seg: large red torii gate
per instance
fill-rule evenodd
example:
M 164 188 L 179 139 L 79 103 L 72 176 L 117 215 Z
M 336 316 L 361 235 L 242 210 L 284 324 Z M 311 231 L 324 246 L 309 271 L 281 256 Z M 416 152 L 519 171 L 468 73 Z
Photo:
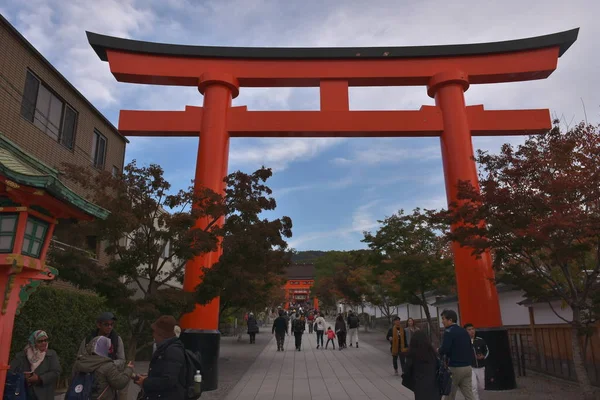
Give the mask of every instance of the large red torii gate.
M 195 178 L 196 188 L 207 187 L 219 193 L 225 192 L 223 178 L 227 175 L 229 137 L 440 137 L 448 203 L 456 200 L 458 180 L 469 180 L 477 186 L 478 180 L 471 139 L 475 135 L 523 135 L 540 133 L 552 128 L 549 110 L 527 110 L 489 111 L 480 106 L 465 106 L 464 93 L 471 84 L 512 82 L 547 78 L 556 68 L 558 59 L 576 41 L 578 29 L 544 36 L 503 42 L 460 45 L 359 48 L 245 48 L 171 45 L 122 39 L 88 32 L 88 40 L 102 61 L 108 61 L 113 75 L 121 82 L 163 85 L 196 86 L 204 96 L 203 107 L 186 107 L 185 111 L 120 111 L 119 130 L 127 136 L 191 136 L 200 138 Z M 479 259 L 471 255 L 471 249 L 453 245 L 461 320 L 475 324 L 486 339 L 491 351 L 486 388 L 491 389 L 508 389 L 516 387 L 507 333 L 503 327 L 489 252 Z M 435 99 L 436 106 L 423 106 L 419 111 L 349 111 L 349 86 L 417 86 L 427 86 L 428 95 Z M 244 107 L 231 107 L 231 102 L 239 93 L 239 87 L 320 87 L 320 111 L 249 111 Z M 219 298 L 205 306 L 200 306 L 182 318 L 186 345 L 202 351 L 205 363 L 205 390 L 215 389 L 217 385 Z M 184 289 L 192 292 L 201 281 L 201 267 L 213 265 L 221 255 L 220 251 L 192 259 L 186 266 Z M 207 221 L 199 220 L 197 225 L 202 226 Z

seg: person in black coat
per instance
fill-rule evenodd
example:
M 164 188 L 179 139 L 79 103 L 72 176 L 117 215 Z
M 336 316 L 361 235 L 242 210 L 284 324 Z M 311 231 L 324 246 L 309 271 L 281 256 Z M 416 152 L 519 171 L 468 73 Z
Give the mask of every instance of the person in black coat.
M 410 343 L 402 376 L 403 384 L 413 391 L 415 396 L 415 400 L 440 400 L 441 397 L 437 380 L 438 358 L 435 350 L 425 332 L 419 330 L 413 333 Z
M 141 375 L 135 377 L 134 382 L 141 387 L 143 394 L 143 399 L 152 400 L 156 399 L 165 400 L 179 400 L 184 399 L 186 395 L 185 380 L 186 373 L 185 350 L 183 344 L 176 335 L 174 330 L 177 323 L 174 317 L 170 316 L 161 316 L 152 326 L 154 340 L 157 344 L 157 348 L 150 363 L 148 376 Z
M 257 321 L 253 313 L 250 313 L 248 317 L 247 326 L 247 333 L 249 334 L 250 338 L 250 344 L 255 343 L 256 334 L 259 332 L 259 329 Z
M 285 337 L 287 333 L 288 325 L 286 318 L 285 319 L 283 310 L 279 310 L 279 316 L 275 319 L 273 324 L 272 331 L 276 336 L 277 347 L 277 351 L 284 351 L 284 345 Z

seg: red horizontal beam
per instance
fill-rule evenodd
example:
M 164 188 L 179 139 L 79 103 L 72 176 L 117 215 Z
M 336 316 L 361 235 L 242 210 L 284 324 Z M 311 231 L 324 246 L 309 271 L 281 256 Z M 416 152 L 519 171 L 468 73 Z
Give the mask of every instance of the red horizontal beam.
M 425 106 L 417 111 L 247 111 L 246 107 L 234 107 L 229 111 L 228 129 L 232 137 L 433 137 L 440 136 L 443 131 L 443 123 L 440 110 L 434 106 Z M 186 107 L 186 111 L 136 111 L 122 110 L 120 115 L 119 129 L 125 136 L 179 136 L 198 137 L 201 125 L 202 107 Z M 540 133 L 550 128 L 550 115 L 548 110 L 525 110 L 487 111 L 481 106 L 472 106 L 467 108 L 473 136 L 504 135 L 516 135 Z
M 199 77 L 204 73 L 215 71 L 228 74 L 236 78 L 242 87 L 319 87 L 321 80 L 335 79 L 348 81 L 349 86 L 402 86 L 427 85 L 431 77 L 443 71 L 459 69 L 467 74 L 471 84 L 494 83 L 533 80 L 546 78 L 556 69 L 560 47 L 556 46 L 546 48 L 516 52 L 481 55 L 411 58 L 366 59 L 244 59 L 179 57 L 166 55 L 157 55 L 106 49 L 111 71 L 118 81 L 124 82 L 163 85 L 197 86 Z

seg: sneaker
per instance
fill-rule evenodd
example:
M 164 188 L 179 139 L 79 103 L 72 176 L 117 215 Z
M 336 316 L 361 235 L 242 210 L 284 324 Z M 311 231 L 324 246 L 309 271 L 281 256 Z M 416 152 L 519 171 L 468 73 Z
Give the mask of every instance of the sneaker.
M 399 375 L 398 370 L 395 370 L 394 375 L 398 376 Z
M 319 349 L 319 347 L 321 346 L 317 345 L 317 349 Z

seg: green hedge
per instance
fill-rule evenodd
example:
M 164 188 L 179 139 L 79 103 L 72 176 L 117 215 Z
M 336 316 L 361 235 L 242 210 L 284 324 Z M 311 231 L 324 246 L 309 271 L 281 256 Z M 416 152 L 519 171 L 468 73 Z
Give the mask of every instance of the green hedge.
M 15 353 L 23 349 L 31 332 L 40 329 L 46 331 L 49 336 L 49 347 L 58 353 L 62 369 L 62 378 L 70 378 L 71 370 L 80 344 L 94 326 L 95 319 L 100 312 L 106 311 L 103 298 L 83 293 L 42 285 L 31 296 L 15 320 L 11 351 L 11 361 Z

